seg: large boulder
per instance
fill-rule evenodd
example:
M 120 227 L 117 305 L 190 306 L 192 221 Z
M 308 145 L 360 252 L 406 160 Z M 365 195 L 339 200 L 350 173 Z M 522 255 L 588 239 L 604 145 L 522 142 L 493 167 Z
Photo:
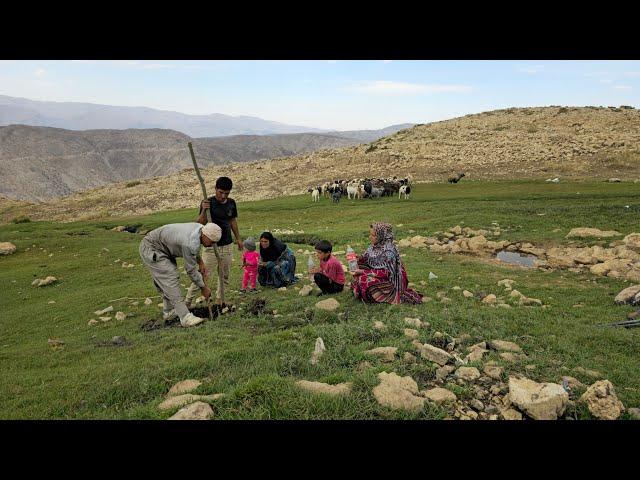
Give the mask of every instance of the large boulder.
M 593 265 L 590 269 L 590 273 L 597 275 L 607 275 L 611 272 L 616 271 L 614 272 L 626 273 L 631 267 L 632 263 L 630 260 L 622 259 L 615 259 L 611 260 L 608 260 L 604 262 Z
M 538 420 L 554 420 L 563 415 L 569 400 L 568 394 L 561 385 L 550 383 L 539 383 L 523 377 L 521 378 L 509 376 L 509 398 L 512 404 L 532 418 Z
M 480 377 L 480 373 L 477 368 L 473 367 L 459 367 L 455 372 L 455 377 L 462 380 L 467 381 L 475 381 Z
M 444 388 L 437 387 L 422 392 L 422 395 L 429 400 L 433 402 L 438 404 L 446 402 L 454 402 L 457 400 L 457 396 L 449 390 Z
M 425 398 L 418 396 L 418 387 L 416 382 L 409 376 L 401 377 L 394 372 L 390 373 L 382 372 L 378 374 L 380 380 L 380 384 L 373 388 L 373 394 L 380 405 L 396 410 L 404 410 L 416 413 L 424 407 Z
M 584 394 L 579 398 L 586 403 L 592 415 L 599 419 L 608 420 L 614 420 L 618 418 L 625 409 L 621 401 L 617 398 L 613 385 L 607 380 L 602 380 L 596 382 L 588 388 Z
M 640 283 L 639 285 L 635 285 L 628 287 L 624 289 L 616 296 L 614 300 L 616 304 L 622 304 L 631 303 L 636 295 L 640 292 Z
M 628 235 L 623 239 L 624 244 L 628 247 L 636 250 L 640 250 L 640 233 L 632 233 Z
M 0 255 L 8 255 L 13 254 L 16 250 L 16 246 L 13 244 L 9 242 L 0 242 Z
M 574 228 L 565 236 L 568 238 L 581 237 L 579 238 L 587 237 L 591 237 L 602 238 L 623 235 L 619 232 L 615 231 L 602 231 L 596 228 Z

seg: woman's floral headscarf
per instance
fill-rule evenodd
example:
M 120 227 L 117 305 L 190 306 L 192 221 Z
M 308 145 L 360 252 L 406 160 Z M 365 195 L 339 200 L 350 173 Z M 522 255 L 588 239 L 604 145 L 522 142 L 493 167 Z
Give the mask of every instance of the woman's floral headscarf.
M 390 280 L 394 286 L 394 295 L 398 301 L 402 290 L 402 272 L 399 252 L 393 242 L 394 238 L 391 224 L 378 222 L 370 225 L 376 235 L 377 241 L 367 249 L 364 255 L 367 264 L 374 269 L 384 269 L 389 271 Z

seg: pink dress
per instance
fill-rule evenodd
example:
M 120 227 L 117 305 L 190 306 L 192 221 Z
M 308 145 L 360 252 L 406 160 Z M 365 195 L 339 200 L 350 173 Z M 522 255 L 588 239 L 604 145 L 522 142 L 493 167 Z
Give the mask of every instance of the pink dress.
M 251 288 L 255 289 L 258 270 L 258 263 L 260 256 L 257 251 L 247 251 L 245 250 L 242 257 L 244 266 L 244 270 L 242 282 L 242 289 L 245 290 L 250 283 Z

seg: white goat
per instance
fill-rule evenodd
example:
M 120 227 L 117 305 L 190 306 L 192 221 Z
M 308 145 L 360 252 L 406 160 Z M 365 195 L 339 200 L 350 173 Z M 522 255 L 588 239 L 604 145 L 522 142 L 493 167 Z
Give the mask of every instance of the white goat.
M 411 188 L 407 185 L 402 185 L 399 190 L 399 200 L 401 197 L 403 194 L 405 199 L 409 199 L 410 191 L 411 193 Z
M 319 202 L 320 194 L 319 188 L 313 188 L 312 193 L 311 191 L 312 201 L 315 202 Z
M 353 184 L 349 184 L 347 187 L 348 200 L 349 199 L 355 199 L 358 194 L 358 188 L 357 186 Z

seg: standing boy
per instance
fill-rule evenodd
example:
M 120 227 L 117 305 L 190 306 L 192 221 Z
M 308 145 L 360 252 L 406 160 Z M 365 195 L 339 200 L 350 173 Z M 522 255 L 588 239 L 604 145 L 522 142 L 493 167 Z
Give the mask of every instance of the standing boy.
M 318 295 L 338 293 L 343 291 L 345 280 L 344 270 L 342 264 L 336 257 L 332 256 L 332 244 L 326 240 L 322 240 L 315 245 L 316 255 L 320 262 L 320 267 L 312 269 L 309 272 L 314 274 L 314 281 L 321 291 Z
M 238 249 L 242 251 L 243 243 L 238 230 L 236 201 L 228 197 L 234 183 L 227 177 L 219 177 L 215 184 L 215 195 L 201 202 L 200 211 L 197 222 L 203 224 L 207 222 L 205 210 L 210 209 L 212 222 L 221 227 L 222 235 L 217 244 L 220 259 L 225 292 L 228 292 L 230 272 L 233 254 L 232 246 L 233 242 L 231 232 L 233 232 Z M 218 271 L 218 263 L 214 249 L 205 247 L 202 256 L 204 264 L 210 273 L 210 281 L 217 280 L 216 303 L 220 311 L 225 306 L 222 302 Z M 199 286 L 194 283 L 189 287 L 185 300 L 186 306 L 190 309 Z

